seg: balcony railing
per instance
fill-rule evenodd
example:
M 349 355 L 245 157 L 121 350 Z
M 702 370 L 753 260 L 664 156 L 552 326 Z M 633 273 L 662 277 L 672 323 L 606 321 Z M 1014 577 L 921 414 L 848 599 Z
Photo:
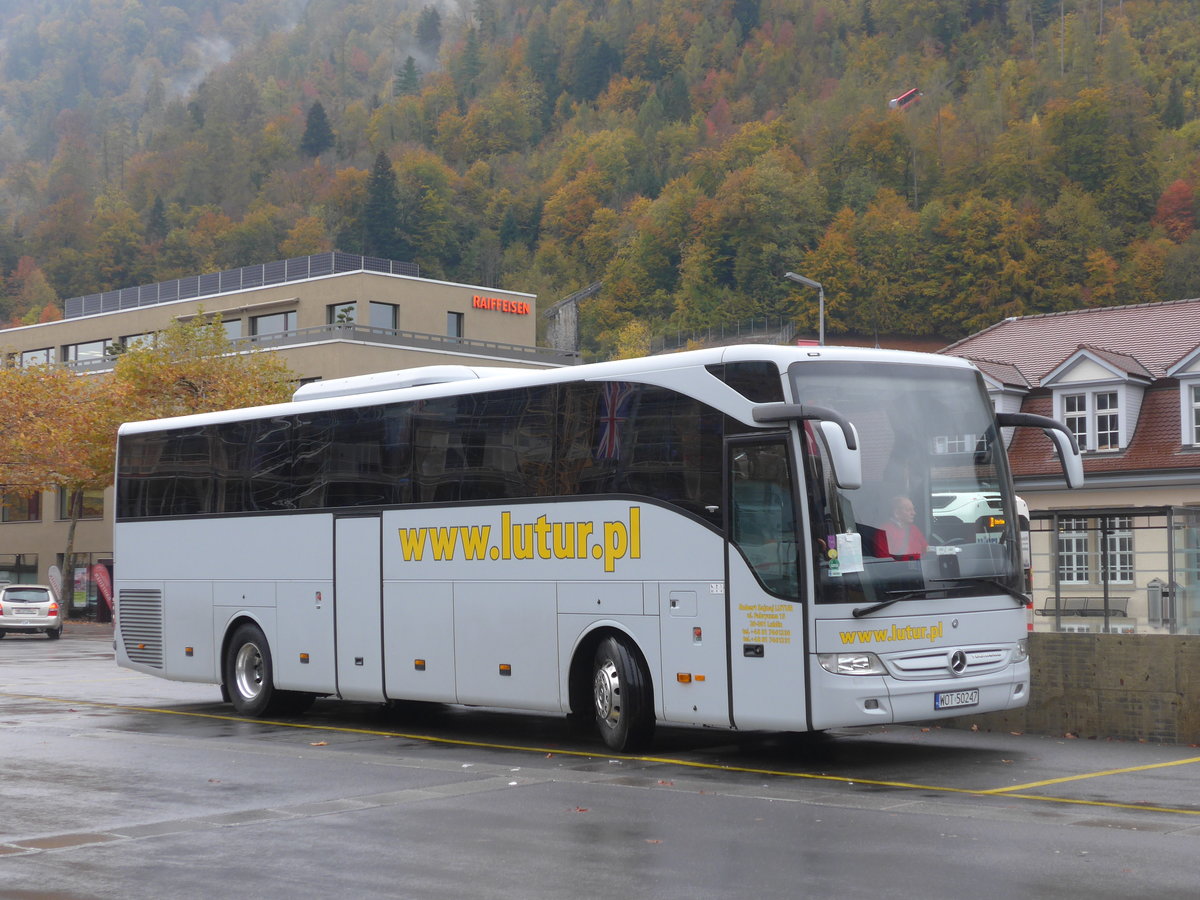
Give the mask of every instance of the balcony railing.
M 472 356 L 486 356 L 505 361 L 565 366 L 579 364 L 580 356 L 578 352 L 541 347 L 534 347 L 504 342 L 457 337 L 347 323 L 326 325 L 238 338 L 231 341 L 235 349 L 281 350 L 309 344 L 344 341 L 408 349 L 415 349 Z M 77 374 L 104 372 L 113 369 L 114 362 L 112 358 L 65 362 Z

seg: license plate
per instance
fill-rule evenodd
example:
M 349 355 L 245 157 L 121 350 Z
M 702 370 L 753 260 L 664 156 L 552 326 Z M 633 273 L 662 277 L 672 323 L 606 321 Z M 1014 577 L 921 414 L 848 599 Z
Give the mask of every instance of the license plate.
M 934 698 L 934 708 L 938 710 L 944 709 L 979 705 L 979 689 L 970 689 L 972 690 L 955 691 L 935 693 Z

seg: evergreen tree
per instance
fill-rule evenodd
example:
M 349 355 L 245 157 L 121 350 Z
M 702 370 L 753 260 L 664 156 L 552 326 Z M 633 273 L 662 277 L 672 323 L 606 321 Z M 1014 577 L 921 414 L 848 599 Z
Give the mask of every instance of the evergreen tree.
M 452 69 L 457 90 L 461 98 L 472 98 L 476 93 L 477 81 L 482 70 L 482 49 L 479 34 L 475 27 L 469 27 L 466 33 L 464 46 L 462 52 L 458 56 Z
M 499 32 L 499 16 L 493 0 L 475 0 L 475 17 L 478 24 L 480 33 L 484 40 L 493 41 L 497 39 Z
M 422 52 L 431 59 L 436 58 L 441 46 L 442 39 L 440 14 L 434 6 L 425 6 L 419 16 L 415 33 L 416 40 Z
M 1163 124 L 1166 128 L 1174 130 L 1180 128 L 1185 120 L 1184 98 L 1182 86 L 1178 78 L 1172 78 L 1169 83 L 1166 100 L 1161 117 Z
M 315 158 L 319 156 L 334 145 L 335 138 L 324 109 L 320 101 L 316 101 L 309 109 L 307 116 L 305 131 L 301 140 L 300 149 L 307 156 Z
M 570 89 L 576 98 L 587 101 L 595 100 L 604 90 L 611 76 L 620 66 L 620 57 L 603 38 L 598 38 L 591 26 L 585 26 L 578 44 L 574 68 L 574 82 Z
M 556 101 L 562 90 L 557 73 L 558 69 L 559 53 L 544 22 L 540 22 L 533 27 L 528 36 L 525 49 L 525 63 L 542 89 L 541 119 L 543 128 L 548 127 L 552 120 Z
M 367 195 L 362 224 L 364 255 L 385 258 L 395 258 L 400 257 L 398 232 L 399 196 L 396 176 L 390 159 L 382 151 L 377 154 L 367 186 Z
M 406 59 L 404 67 L 397 74 L 395 93 L 401 96 L 414 95 L 420 92 L 420 71 L 413 56 L 409 55 Z
M 160 194 L 156 193 L 150 210 L 148 214 L 145 230 L 146 238 L 152 241 L 161 241 L 166 237 L 169 227 L 167 222 L 164 203 Z

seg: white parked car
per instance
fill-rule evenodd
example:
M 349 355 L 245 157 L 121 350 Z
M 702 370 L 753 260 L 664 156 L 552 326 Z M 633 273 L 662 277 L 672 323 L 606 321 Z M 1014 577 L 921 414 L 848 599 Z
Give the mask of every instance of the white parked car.
M 0 639 L 7 633 L 45 633 L 49 639 L 57 639 L 62 635 L 63 626 L 59 605 L 55 599 L 52 590 L 48 586 L 27 584 L 7 584 L 0 587 Z
M 969 493 L 932 493 L 932 515 L 937 518 L 954 518 L 966 524 L 974 525 L 980 517 L 994 515 L 1002 511 L 999 493 L 967 492 Z

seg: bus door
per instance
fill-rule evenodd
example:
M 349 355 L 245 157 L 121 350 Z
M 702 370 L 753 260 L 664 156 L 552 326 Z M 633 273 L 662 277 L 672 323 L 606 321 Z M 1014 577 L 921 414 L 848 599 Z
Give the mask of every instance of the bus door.
M 384 700 L 382 638 L 381 559 L 381 521 L 379 516 L 334 518 L 334 591 L 337 691 L 341 698 L 355 700 Z
M 805 612 L 801 599 L 801 573 L 799 549 L 800 519 L 795 501 L 794 466 L 788 434 L 777 436 L 727 439 L 726 445 L 727 504 L 726 587 L 730 626 L 729 638 L 732 714 L 735 728 L 807 731 L 804 640 Z

